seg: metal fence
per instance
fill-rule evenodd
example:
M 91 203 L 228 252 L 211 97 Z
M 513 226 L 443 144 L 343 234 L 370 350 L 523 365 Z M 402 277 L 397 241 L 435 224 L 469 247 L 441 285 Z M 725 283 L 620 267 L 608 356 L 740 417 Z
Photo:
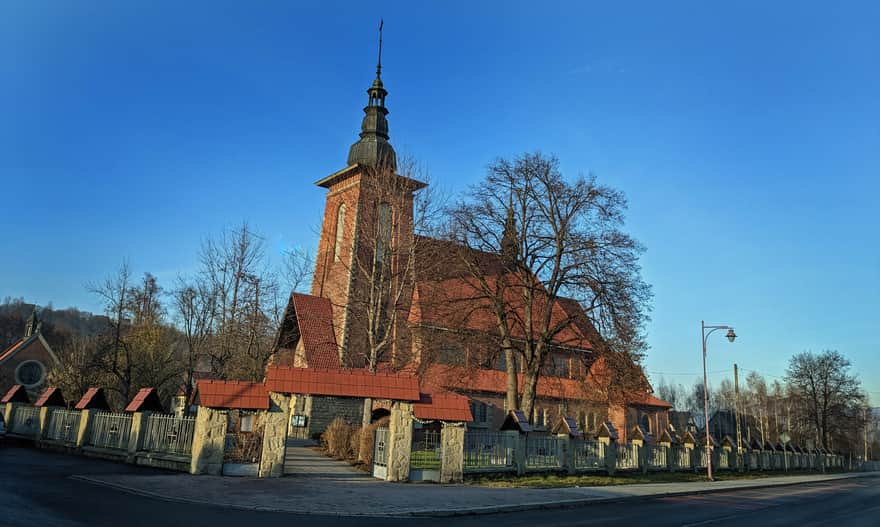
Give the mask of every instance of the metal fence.
M 691 453 L 690 449 L 682 446 L 675 446 L 670 449 L 668 453 L 671 458 L 673 467 L 677 469 L 687 469 L 691 468 Z
M 649 469 L 658 470 L 664 470 L 668 467 L 667 458 L 667 447 L 659 445 L 647 445 L 647 461 Z
M 79 410 L 53 409 L 50 413 L 48 427 L 45 435 L 47 439 L 68 443 L 76 443 L 81 414 Z
M 413 430 L 413 439 L 411 451 L 411 468 L 416 469 L 440 469 L 441 455 L 441 447 L 440 432 L 426 429 Z
M 639 446 L 635 444 L 630 443 L 628 444 L 617 444 L 617 456 L 616 467 L 619 469 L 633 469 L 639 467 Z
M 515 442 L 517 438 L 501 432 L 477 431 L 468 430 L 464 435 L 464 471 L 487 471 L 510 470 L 514 469 Z
M 605 445 L 594 440 L 589 440 L 573 439 L 570 446 L 573 450 L 573 458 L 575 469 L 585 470 L 586 469 L 604 469 L 606 465 L 605 458 Z
M 559 438 L 551 436 L 533 435 L 526 436 L 526 452 L 525 467 L 528 469 L 547 469 L 558 468 L 562 466 L 562 451 Z
M 89 442 L 91 446 L 103 448 L 127 450 L 129 444 L 132 418 L 130 414 L 124 413 L 102 412 L 96 412 L 92 418 Z
M 15 434 L 27 436 L 35 436 L 39 430 L 39 408 L 28 406 L 19 406 L 14 409 L 11 421 L 10 432 Z
M 180 417 L 172 415 L 157 415 L 149 415 L 146 420 L 146 428 L 143 443 L 143 450 L 162 453 L 181 455 L 190 455 L 191 451 L 195 420 L 194 416 Z

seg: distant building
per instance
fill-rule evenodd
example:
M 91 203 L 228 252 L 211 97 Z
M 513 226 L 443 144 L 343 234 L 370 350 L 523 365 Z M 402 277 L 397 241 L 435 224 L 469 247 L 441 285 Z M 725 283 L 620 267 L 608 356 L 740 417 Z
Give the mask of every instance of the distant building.
M 4 393 L 15 384 L 21 384 L 33 396 L 40 392 L 45 385 L 49 370 L 60 362 L 41 332 L 41 325 L 35 308 L 33 312 L 26 322 L 22 338 L 14 343 L 0 354 L 0 393 Z

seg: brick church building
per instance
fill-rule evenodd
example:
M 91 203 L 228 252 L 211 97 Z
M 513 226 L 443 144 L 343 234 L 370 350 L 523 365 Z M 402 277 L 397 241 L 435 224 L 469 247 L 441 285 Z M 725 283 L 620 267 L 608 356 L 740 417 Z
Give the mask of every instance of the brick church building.
M 453 251 L 450 242 L 419 236 L 415 231 L 413 206 L 415 195 L 427 185 L 398 171 L 396 154 L 389 140 L 385 89 L 381 80 L 381 57 L 374 82 L 370 86 L 359 138 L 350 148 L 346 166 L 315 183 L 326 190 L 326 200 L 310 295 L 292 293 L 280 326 L 273 365 L 320 369 L 367 368 L 376 371 L 408 371 L 417 373 L 423 393 L 455 392 L 471 399 L 472 428 L 498 429 L 505 417 L 506 374 L 489 310 L 471 295 L 468 280 L 450 258 Z M 577 301 L 559 297 L 552 308 L 552 320 L 568 321 L 538 387 L 538 399 L 532 421 L 537 430 L 551 430 L 563 414 L 575 419 L 582 431 L 595 432 L 602 421 L 610 421 L 622 437 L 637 424 L 649 435 L 667 428 L 669 404 L 652 396 L 646 380 L 643 391 L 625 404 L 610 405 L 602 395 L 604 361 L 596 359 L 596 344 L 601 338 Z M 481 261 L 491 275 L 499 259 L 487 254 Z

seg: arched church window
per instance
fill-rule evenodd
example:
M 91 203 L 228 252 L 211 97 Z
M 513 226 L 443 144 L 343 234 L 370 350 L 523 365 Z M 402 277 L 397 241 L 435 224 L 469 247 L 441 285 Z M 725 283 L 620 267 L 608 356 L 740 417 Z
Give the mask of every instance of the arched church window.
M 339 206 L 337 214 L 336 235 L 334 249 L 334 261 L 339 262 L 341 259 L 341 251 L 343 240 L 346 209 L 346 204 L 344 203 Z
M 377 243 L 376 244 L 377 252 L 376 257 L 378 264 L 384 262 L 386 255 L 389 250 L 391 238 L 391 230 L 392 212 L 391 205 L 385 202 L 381 202 L 378 207 Z
M 650 419 L 648 414 L 643 414 L 640 423 L 645 433 L 651 433 Z

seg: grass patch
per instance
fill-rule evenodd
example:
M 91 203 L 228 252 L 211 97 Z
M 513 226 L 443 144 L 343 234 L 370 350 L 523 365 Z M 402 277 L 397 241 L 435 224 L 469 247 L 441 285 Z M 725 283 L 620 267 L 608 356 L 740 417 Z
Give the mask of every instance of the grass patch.
M 440 461 L 437 457 L 437 454 L 433 451 L 412 451 L 411 456 L 411 468 L 420 469 L 433 469 L 440 470 Z
M 521 476 L 506 474 L 476 475 L 466 476 L 465 483 L 489 487 L 520 487 L 543 488 L 600 486 L 658 483 L 672 483 L 706 481 L 705 472 L 657 472 L 644 474 L 640 472 L 628 473 L 617 473 L 612 476 L 599 473 L 593 474 L 568 475 L 555 473 L 529 474 Z M 740 473 L 727 471 L 714 474 L 716 481 L 747 480 L 759 479 L 778 476 L 810 474 L 807 472 L 754 472 Z

